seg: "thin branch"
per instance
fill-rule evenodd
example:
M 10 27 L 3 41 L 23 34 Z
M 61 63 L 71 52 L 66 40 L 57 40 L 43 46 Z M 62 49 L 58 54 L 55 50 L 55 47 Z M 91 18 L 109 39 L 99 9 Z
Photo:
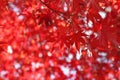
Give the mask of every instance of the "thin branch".
M 53 9 L 44 2 L 40 0 L 41 3 L 43 4 L 49 9 L 58 14 L 60 14 L 67 15 L 65 13 L 57 10 Z

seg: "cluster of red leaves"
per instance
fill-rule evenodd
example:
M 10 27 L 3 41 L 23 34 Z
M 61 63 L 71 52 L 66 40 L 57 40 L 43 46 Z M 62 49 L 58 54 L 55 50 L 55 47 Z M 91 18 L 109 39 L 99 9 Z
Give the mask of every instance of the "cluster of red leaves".
M 120 0 L 0 0 L 0 11 L 0 59 L 0 80 L 103 80 L 119 80 L 120 78 L 120 20 Z

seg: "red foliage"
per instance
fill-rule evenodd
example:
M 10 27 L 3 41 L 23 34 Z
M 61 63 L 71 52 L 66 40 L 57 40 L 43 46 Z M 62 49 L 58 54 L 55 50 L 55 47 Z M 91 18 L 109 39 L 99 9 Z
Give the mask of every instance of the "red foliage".
M 0 0 L 0 59 L 0 80 L 103 80 L 120 80 L 120 22 L 120 0 Z

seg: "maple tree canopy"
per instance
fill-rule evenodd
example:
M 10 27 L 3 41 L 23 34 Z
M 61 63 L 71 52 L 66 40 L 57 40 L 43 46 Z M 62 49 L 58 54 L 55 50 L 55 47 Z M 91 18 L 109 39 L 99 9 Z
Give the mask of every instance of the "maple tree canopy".
M 120 80 L 120 0 L 0 0 L 0 80 Z

